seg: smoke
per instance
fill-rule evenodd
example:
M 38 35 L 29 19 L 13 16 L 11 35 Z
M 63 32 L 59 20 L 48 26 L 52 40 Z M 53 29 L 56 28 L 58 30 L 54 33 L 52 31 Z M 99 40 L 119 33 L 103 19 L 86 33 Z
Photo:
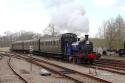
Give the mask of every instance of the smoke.
M 86 16 L 85 11 L 82 5 L 81 3 L 80 5 L 80 0 L 43 0 L 43 2 L 46 8 L 50 14 L 51 15 L 51 19 L 50 24 L 54 24 L 55 26 L 55 30 L 63 33 L 66 32 L 84 33 L 87 33 L 89 30 L 89 22 L 87 17 Z

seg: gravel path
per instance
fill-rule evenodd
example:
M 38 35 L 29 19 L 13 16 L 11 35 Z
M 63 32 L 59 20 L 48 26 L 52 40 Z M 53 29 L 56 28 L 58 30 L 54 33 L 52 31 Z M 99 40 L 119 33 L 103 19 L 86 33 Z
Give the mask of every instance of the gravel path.
M 33 64 L 32 65 L 32 72 L 31 69 L 31 63 L 28 62 L 23 60 L 15 59 L 16 58 L 12 59 L 12 63 L 15 69 L 17 69 L 18 73 L 19 71 L 21 75 L 26 78 L 31 82 L 28 83 L 74 83 L 74 82 L 70 80 L 60 76 L 52 73 L 52 75 L 50 76 L 41 76 L 40 73 L 39 73 L 42 68 Z
M 100 70 L 98 69 L 96 70 L 92 68 L 88 68 L 74 64 L 64 63 L 58 61 L 52 60 L 48 60 L 44 58 L 40 58 L 42 57 L 39 58 L 50 62 L 53 63 L 66 67 L 80 72 L 92 75 L 103 79 L 114 83 L 125 83 L 125 75 L 116 74 L 111 72 Z M 97 75 L 96 73 L 97 71 Z
M 9 67 L 7 62 L 8 58 L 9 57 L 4 56 L 0 61 L 0 83 L 25 83 L 17 77 Z

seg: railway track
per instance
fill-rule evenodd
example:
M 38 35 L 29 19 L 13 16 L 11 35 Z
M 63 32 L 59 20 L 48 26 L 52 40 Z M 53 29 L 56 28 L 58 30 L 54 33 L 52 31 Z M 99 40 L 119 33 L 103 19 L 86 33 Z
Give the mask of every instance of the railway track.
M 18 73 L 15 71 L 11 63 L 11 58 L 9 58 L 7 62 L 8 62 L 8 65 L 10 68 L 15 74 L 15 75 L 19 77 L 20 79 L 21 80 L 25 83 L 30 83 Z
M 111 60 L 106 59 L 102 59 L 95 62 L 97 64 L 110 65 L 116 67 L 120 67 L 124 69 L 125 71 L 124 67 L 125 69 L 125 61 L 115 60 L 113 60 L 109 59 Z
M 112 60 L 108 59 L 109 60 L 105 59 L 100 59 L 102 60 L 97 60 L 94 65 L 84 65 L 86 64 L 82 65 L 80 66 L 82 66 L 90 68 L 98 69 L 107 71 L 119 74 L 125 75 L 125 66 L 124 68 L 125 64 L 125 61 L 116 60 Z
M 103 60 L 99 60 L 94 63 L 94 66 L 90 66 L 95 68 L 96 67 L 98 67 L 100 69 L 105 70 L 116 73 L 125 75 L 125 61 L 113 60 L 101 59 Z
M 82 73 L 74 70 L 63 67 L 53 63 L 47 62 L 43 60 L 37 58 L 33 58 L 32 56 L 32 58 L 28 56 L 23 56 L 19 55 L 18 53 L 18 58 L 20 56 L 20 57 L 25 59 L 30 62 L 32 62 L 32 63 L 43 67 L 51 71 L 52 72 L 54 72 L 65 77 L 73 80 L 77 83 L 94 83 L 92 82 L 97 83 L 110 83 L 112 82 L 99 78 L 98 77 L 87 74 Z M 12 53 L 11 56 L 14 56 Z
M 116 60 L 106 59 L 99 59 L 101 60 L 97 60 L 93 65 L 81 65 L 83 66 L 91 68 L 103 70 L 115 73 L 125 75 L 125 61 Z

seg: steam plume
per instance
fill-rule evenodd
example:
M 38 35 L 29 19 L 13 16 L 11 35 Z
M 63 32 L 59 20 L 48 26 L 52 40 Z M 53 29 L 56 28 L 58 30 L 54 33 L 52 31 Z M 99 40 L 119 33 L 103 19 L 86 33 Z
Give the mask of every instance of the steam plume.
M 85 14 L 85 11 L 83 7 L 80 3 L 80 0 L 43 0 L 43 2 L 45 6 L 48 10 L 52 18 L 51 19 L 50 24 L 54 24 L 55 26 L 56 31 L 63 32 L 68 32 L 83 33 L 87 33 L 89 30 L 89 23 L 88 19 Z

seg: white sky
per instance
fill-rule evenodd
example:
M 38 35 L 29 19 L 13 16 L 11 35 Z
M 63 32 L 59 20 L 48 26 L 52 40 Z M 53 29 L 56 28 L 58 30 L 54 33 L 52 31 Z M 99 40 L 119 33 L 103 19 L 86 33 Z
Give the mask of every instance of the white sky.
M 2 35 L 5 31 L 9 31 L 14 32 L 22 30 L 29 31 L 38 32 L 36 33 L 41 33 L 48 24 L 50 20 L 50 17 L 48 13 L 43 5 L 42 0 L 0 0 L 0 35 Z M 119 13 L 125 20 L 125 1 L 123 0 L 81 0 L 81 2 L 84 6 L 84 8 L 86 12 L 87 18 L 88 16 L 89 21 L 90 33 L 89 31 L 90 36 L 94 36 L 97 33 L 98 27 L 104 20 L 107 20 L 113 17 L 114 19 Z
M 41 8 L 43 8 L 41 4 L 40 0 L 19 0 L 21 1 L 17 0 L 0 0 L 0 34 L 2 34 L 6 31 L 10 31 L 13 32 L 23 30 L 27 31 L 31 31 L 39 33 L 42 33 L 42 31 L 47 24 L 48 24 L 49 20 L 49 18 L 45 13 L 44 9 Z

